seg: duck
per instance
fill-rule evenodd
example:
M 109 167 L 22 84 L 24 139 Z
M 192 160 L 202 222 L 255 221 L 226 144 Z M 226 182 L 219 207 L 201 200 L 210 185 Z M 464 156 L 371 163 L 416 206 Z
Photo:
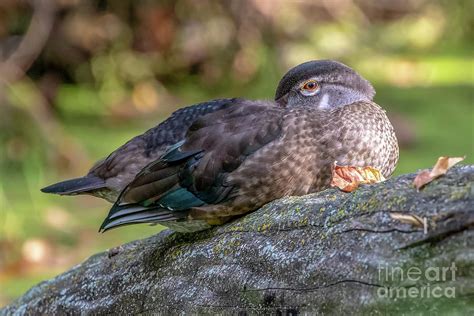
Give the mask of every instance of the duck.
M 370 166 L 378 170 L 386 178 L 392 174 L 398 161 L 399 151 L 396 135 L 384 109 L 373 101 L 375 91 L 371 84 L 353 69 L 339 62 L 331 60 L 312 60 L 299 65 L 289 70 L 282 78 L 277 87 L 274 101 L 234 99 L 232 105 L 198 117 L 189 127 L 182 139 L 166 149 L 162 155 L 143 168 L 123 190 L 100 227 L 102 232 L 125 225 L 144 223 L 164 225 L 178 232 L 191 232 L 208 229 L 249 213 L 274 200 L 288 196 L 300 196 L 321 191 L 330 187 L 334 164 L 359 167 Z

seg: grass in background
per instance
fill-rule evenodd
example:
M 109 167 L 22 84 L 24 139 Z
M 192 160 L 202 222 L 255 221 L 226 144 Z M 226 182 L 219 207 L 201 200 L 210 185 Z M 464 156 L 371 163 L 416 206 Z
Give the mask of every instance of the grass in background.
M 474 117 L 474 110 L 473 87 L 465 85 L 461 86 L 413 87 L 404 89 L 389 87 L 378 87 L 375 100 L 389 111 L 401 113 L 414 123 L 414 128 L 416 139 L 412 149 L 402 149 L 398 166 L 395 175 L 413 172 L 419 169 L 433 166 L 439 156 L 466 156 L 465 164 L 474 164 L 474 129 L 473 125 Z

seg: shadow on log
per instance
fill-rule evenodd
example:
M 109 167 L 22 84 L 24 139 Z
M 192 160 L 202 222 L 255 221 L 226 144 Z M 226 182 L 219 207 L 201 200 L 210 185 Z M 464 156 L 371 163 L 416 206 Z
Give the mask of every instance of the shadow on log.
M 2 310 L 0 314 L 117 314 L 158 313 L 239 314 L 370 313 L 375 314 L 429 312 L 441 314 L 456 310 L 460 314 L 473 314 L 474 307 L 474 166 L 456 167 L 418 192 L 412 186 L 414 174 L 400 176 L 376 185 L 364 186 L 349 194 L 333 189 L 302 197 L 289 197 L 270 203 L 259 210 L 229 224 L 207 231 L 191 234 L 180 234 L 167 231 L 143 240 L 136 241 L 94 256 L 60 276 L 35 286 L 13 304 Z M 400 214 L 420 217 L 403 218 Z

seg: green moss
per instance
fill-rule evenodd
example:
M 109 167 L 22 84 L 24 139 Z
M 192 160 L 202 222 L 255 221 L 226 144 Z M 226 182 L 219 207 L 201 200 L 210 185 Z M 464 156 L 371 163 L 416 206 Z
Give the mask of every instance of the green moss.
M 474 186 L 472 184 L 468 184 L 468 185 L 464 187 L 460 187 L 455 190 L 452 191 L 449 197 L 449 200 L 454 201 L 468 198 L 469 196 L 474 195 L 473 188 L 474 190 Z
M 407 197 L 403 195 L 397 195 L 395 196 L 390 196 L 390 198 L 386 201 L 386 205 L 390 208 L 392 209 L 396 207 L 397 206 L 401 206 L 407 203 Z
M 273 225 L 270 223 L 264 223 L 260 225 L 257 229 L 257 231 L 262 232 L 268 230 L 268 228 L 269 228 Z
M 309 218 L 307 217 L 303 217 L 305 218 L 301 219 L 299 223 L 304 226 L 307 226 L 309 222 Z
M 183 252 L 182 247 L 175 247 L 169 254 L 168 252 L 168 256 L 169 256 L 173 259 L 175 259 L 183 254 Z

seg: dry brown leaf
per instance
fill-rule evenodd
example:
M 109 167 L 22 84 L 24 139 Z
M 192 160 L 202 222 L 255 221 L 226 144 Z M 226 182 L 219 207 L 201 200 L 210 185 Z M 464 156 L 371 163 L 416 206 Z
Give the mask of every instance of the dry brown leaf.
M 422 218 L 416 215 L 412 214 L 406 214 L 400 213 L 392 212 L 389 214 L 392 219 L 400 221 L 400 222 L 412 225 L 416 227 L 424 228 L 424 232 L 426 235 L 428 231 L 427 222 L 426 218 Z
M 456 164 L 465 159 L 465 157 L 439 157 L 437 162 L 430 172 L 430 170 L 424 170 L 418 173 L 413 182 L 414 185 L 418 190 L 435 179 L 443 175 L 452 167 Z
M 397 220 L 403 223 L 410 224 L 417 227 L 423 227 L 423 219 L 416 215 L 399 213 L 392 212 L 391 214 L 390 212 L 390 217 L 395 220 Z
M 335 163 L 334 165 L 331 186 L 336 187 L 340 189 L 345 192 L 351 192 L 355 190 L 361 184 L 370 184 L 380 182 L 386 180 L 380 172 L 380 171 L 370 166 L 364 167 L 344 166 L 340 166 Z

